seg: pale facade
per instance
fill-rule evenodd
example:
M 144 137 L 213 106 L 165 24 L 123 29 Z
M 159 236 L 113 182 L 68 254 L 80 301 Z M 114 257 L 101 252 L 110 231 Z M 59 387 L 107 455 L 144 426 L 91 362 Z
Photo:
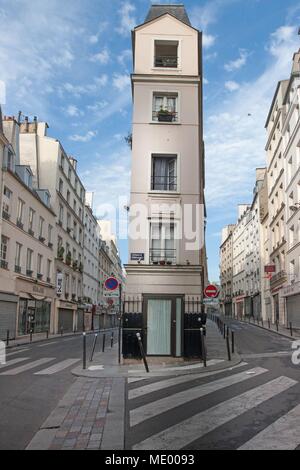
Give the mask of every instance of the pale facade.
M 27 335 L 31 333 L 52 332 L 54 327 L 55 296 L 54 253 L 54 236 L 55 218 L 50 193 L 46 190 L 42 190 L 33 184 L 33 176 L 30 166 L 21 165 L 18 151 L 19 125 L 15 119 L 5 117 L 3 123 L 3 129 L 7 139 L 7 143 L 4 154 L 1 199 L 2 232 L 1 237 L 1 267 L 0 326 L 1 338 L 6 334 L 6 330 L 10 330 L 10 337 L 17 337 Z
M 300 328 L 300 312 L 299 308 L 300 304 L 300 111 L 300 51 L 294 55 L 292 71 L 284 99 L 285 115 L 282 128 L 283 144 L 283 152 L 285 183 L 285 199 L 286 239 L 287 245 L 285 266 L 287 277 L 287 283 L 283 291 L 286 304 L 286 322 L 288 326 L 291 322 L 296 328 Z
M 84 308 L 82 304 L 83 288 L 83 233 L 84 227 L 83 223 L 85 196 L 85 190 L 77 174 L 77 161 L 67 155 L 59 141 L 47 136 L 47 124 L 35 121 L 30 122 L 26 119 L 21 125 L 20 144 L 20 156 L 22 164 L 28 165 L 32 168 L 34 176 L 34 183 L 49 189 L 52 199 L 53 206 L 56 216 L 54 248 L 56 257 L 55 262 L 55 270 L 57 281 L 60 285 L 57 292 L 55 315 L 55 331 L 69 332 L 83 329 L 84 319 Z
M 183 221 L 190 222 L 198 216 L 200 232 L 204 231 L 205 218 L 204 201 L 204 151 L 202 121 L 202 34 L 192 27 L 183 6 L 158 5 L 151 7 L 145 23 L 135 28 L 133 34 L 134 71 L 132 77 L 133 99 L 133 136 L 131 193 L 130 208 L 129 263 L 126 267 L 126 299 L 139 299 L 135 306 L 139 310 L 144 309 L 148 325 L 147 354 L 152 355 L 182 356 L 181 319 L 184 300 L 192 298 L 202 301 L 206 260 L 203 234 L 201 241 L 191 248 L 183 227 Z M 168 320 L 163 329 L 159 324 L 175 315 L 177 319 L 177 332 L 171 342 L 160 340 L 160 347 L 156 342 L 156 330 L 168 338 L 172 322 Z M 134 233 L 135 218 L 140 214 L 140 233 Z M 183 213 L 187 205 L 194 209 L 194 214 Z M 155 303 L 162 316 L 155 318 Z
M 89 205 L 85 204 L 84 213 L 84 243 L 83 264 L 84 268 L 83 273 L 83 291 L 84 301 L 95 306 L 98 305 L 99 275 L 99 257 L 100 235 L 100 229 L 97 220 L 93 214 L 92 207 Z
M 233 278 L 233 232 L 235 228 L 235 225 L 229 225 L 224 227 L 222 231 L 222 238 L 220 250 L 220 280 L 221 284 L 220 295 L 220 302 L 223 314 L 227 316 L 231 316 L 233 312 L 232 310 Z

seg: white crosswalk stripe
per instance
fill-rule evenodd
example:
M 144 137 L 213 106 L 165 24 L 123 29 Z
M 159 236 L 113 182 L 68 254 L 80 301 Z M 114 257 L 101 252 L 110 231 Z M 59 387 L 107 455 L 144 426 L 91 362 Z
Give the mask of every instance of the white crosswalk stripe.
M 297 384 L 298 382 L 287 377 L 280 377 L 275 379 L 228 400 L 222 402 L 217 405 L 180 422 L 134 445 L 132 450 L 177 450 L 181 449 L 210 432 L 255 408 L 261 404 L 287 390 Z
M 271 425 L 258 434 L 252 439 L 239 448 L 239 450 L 295 450 L 300 444 L 300 405 L 299 405 L 276 421 Z
M 25 361 L 30 359 L 28 358 L 15 358 L 17 359 L 13 359 L 6 362 L 6 364 L 0 365 L 0 369 L 6 368 L 20 363 L 22 362 L 26 362 Z
M 2 377 L 3 375 L 10 376 L 14 376 L 27 371 L 38 367 L 55 360 L 55 358 L 43 358 L 38 360 L 13 369 L 8 370 L 1 373 L 0 374 Z
M 205 396 L 222 389 L 251 379 L 254 377 L 269 372 L 265 369 L 261 368 L 255 368 L 247 372 L 243 372 L 227 377 L 205 384 L 191 388 L 156 401 L 144 405 L 135 409 L 130 412 L 130 425 L 134 426 L 146 420 L 154 417 L 171 410 L 188 402 Z M 246 375 L 250 373 L 252 375 Z
M 52 366 L 48 368 L 35 373 L 34 375 L 52 375 L 56 373 L 60 372 L 69 367 L 70 367 L 81 360 L 78 359 L 67 359 Z
M 9 357 L 23 353 L 29 350 L 29 348 L 24 348 L 22 349 L 21 349 L 17 351 L 7 353 L 6 356 Z
M 167 388 L 188 382 L 198 379 L 217 375 L 225 372 L 222 369 L 221 371 L 209 372 L 196 375 L 185 375 L 149 384 L 143 386 L 129 391 L 129 399 L 134 399 L 153 392 L 159 391 L 165 388 Z M 247 363 L 243 362 L 232 368 L 231 370 L 238 368 L 243 367 L 247 365 Z

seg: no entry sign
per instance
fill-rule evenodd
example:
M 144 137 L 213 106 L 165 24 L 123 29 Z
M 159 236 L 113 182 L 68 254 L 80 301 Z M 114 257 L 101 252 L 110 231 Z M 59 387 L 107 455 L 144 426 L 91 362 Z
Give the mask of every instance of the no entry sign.
M 105 288 L 110 291 L 114 291 L 118 289 L 119 285 L 119 283 L 117 279 L 112 277 L 110 278 L 108 278 L 105 282 Z
M 213 285 L 208 285 L 210 286 L 207 286 L 204 292 L 206 298 L 210 298 L 213 299 L 218 297 L 218 292 L 219 292 L 217 287 Z

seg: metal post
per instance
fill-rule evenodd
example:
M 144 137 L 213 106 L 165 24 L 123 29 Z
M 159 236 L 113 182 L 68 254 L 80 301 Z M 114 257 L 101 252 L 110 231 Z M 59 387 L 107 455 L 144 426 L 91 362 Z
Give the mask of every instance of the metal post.
M 147 373 L 149 373 L 149 369 L 145 353 L 143 346 L 141 337 L 140 333 L 137 333 L 136 335 L 137 337 L 140 349 L 140 350 L 144 364 L 145 368 Z
M 235 352 L 235 338 L 233 330 L 231 333 L 232 347 L 232 354 L 236 353 Z
M 63 336 L 63 327 L 61 327 L 61 336 Z
M 33 338 L 33 330 L 30 330 L 30 344 L 32 342 Z
M 279 331 L 279 324 L 277 320 L 276 322 L 276 327 L 278 333 Z
M 271 326 L 270 319 L 268 319 L 268 328 L 271 329 Z
M 290 325 L 291 337 L 293 337 L 293 329 L 292 322 L 290 322 Z
M 230 346 L 230 342 L 229 335 L 227 335 L 226 338 L 227 349 L 228 355 L 228 360 L 231 361 L 231 355 Z
M 93 362 L 93 359 L 95 350 L 98 337 L 98 334 L 95 334 L 93 346 L 91 355 L 90 360 L 90 362 Z
M 207 366 L 207 362 L 206 349 L 204 336 L 204 332 L 203 328 L 200 329 L 201 344 L 202 356 L 203 362 L 205 369 Z
M 121 341 L 122 323 L 122 285 L 120 282 L 119 289 L 120 300 L 119 311 L 119 328 L 118 345 L 118 363 L 121 364 Z
M 49 337 L 49 330 L 47 330 L 46 333 L 46 338 L 48 341 Z
M 262 327 L 264 327 L 264 321 L 262 317 L 261 324 L 262 322 Z
M 114 333 L 112 330 L 111 337 L 111 348 L 113 348 L 114 342 Z
M 226 337 L 226 326 L 224 323 L 223 330 L 223 334 L 225 340 Z
M 103 338 L 102 351 L 104 354 L 105 350 L 106 336 L 106 335 L 105 331 L 103 334 Z
M 86 333 L 83 333 L 83 370 L 86 370 Z
M 11 331 L 7 330 L 6 345 L 8 348 L 9 344 L 10 336 L 10 332 Z

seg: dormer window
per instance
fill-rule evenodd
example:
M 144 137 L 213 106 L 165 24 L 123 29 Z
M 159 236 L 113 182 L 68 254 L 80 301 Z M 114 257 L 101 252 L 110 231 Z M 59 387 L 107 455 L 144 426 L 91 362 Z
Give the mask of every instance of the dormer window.
M 154 66 L 158 68 L 178 68 L 178 56 L 179 42 L 177 41 L 155 40 L 155 53 Z

